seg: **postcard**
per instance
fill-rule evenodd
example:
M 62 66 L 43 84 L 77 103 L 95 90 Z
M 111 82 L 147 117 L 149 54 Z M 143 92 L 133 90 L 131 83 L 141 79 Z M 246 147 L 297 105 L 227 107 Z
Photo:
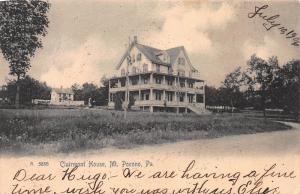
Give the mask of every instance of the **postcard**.
M 1 0 L 0 8 L 0 194 L 280 194 L 300 194 L 300 1 L 235 1 L 125 0 Z

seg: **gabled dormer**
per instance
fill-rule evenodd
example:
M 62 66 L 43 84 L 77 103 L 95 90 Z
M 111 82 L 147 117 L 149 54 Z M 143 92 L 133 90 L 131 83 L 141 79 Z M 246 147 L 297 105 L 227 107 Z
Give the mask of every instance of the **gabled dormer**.
M 126 50 L 123 56 L 117 66 L 118 71 L 120 76 L 125 76 L 127 71 L 130 74 L 134 74 L 141 73 L 149 71 L 156 71 L 159 69 L 163 69 L 162 73 L 169 73 L 171 72 L 175 74 L 179 74 L 183 76 L 188 76 L 192 72 L 197 71 L 192 65 L 185 50 L 183 46 L 173 48 L 166 50 L 162 50 L 148 46 L 144 45 L 138 43 L 136 36 Z

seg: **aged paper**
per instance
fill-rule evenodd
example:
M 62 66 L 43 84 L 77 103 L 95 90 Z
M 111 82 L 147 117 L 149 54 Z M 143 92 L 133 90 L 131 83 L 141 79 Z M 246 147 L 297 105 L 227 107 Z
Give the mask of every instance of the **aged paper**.
M 11 24 L 21 18 L 14 15 L 22 14 L 23 5 L 36 6 L 33 1 L 18 1 L 13 5 L 0 0 L 2 18 L 1 23 L 0 85 L 2 85 L 0 111 L 0 194 L 129 194 L 178 194 L 182 193 L 241 194 L 265 194 L 269 193 L 300 194 L 300 145 L 299 98 L 300 21 L 300 1 L 161 1 L 49 0 L 45 15 L 48 21 L 45 36 L 39 35 L 43 47 L 37 47 L 30 56 L 30 67 L 21 67 L 14 63 L 14 59 L 24 62 L 25 51 L 31 52 L 26 42 L 18 43 L 16 36 L 28 40 L 18 33 L 11 35 L 5 31 L 7 25 Z M 20 75 L 20 104 L 15 108 L 17 87 L 15 81 Z M 40 26 L 30 18 L 28 26 Z M 36 8 L 32 13 L 43 13 Z M 31 17 L 26 14 L 20 17 Z M 35 82 L 24 75 L 30 76 Z

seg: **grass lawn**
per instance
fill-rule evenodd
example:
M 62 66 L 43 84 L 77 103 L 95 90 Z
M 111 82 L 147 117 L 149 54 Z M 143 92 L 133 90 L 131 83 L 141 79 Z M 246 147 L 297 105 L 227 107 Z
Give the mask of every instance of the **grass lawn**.
M 99 149 L 104 147 L 113 146 L 121 148 L 129 148 L 136 145 L 161 143 L 204 138 L 213 138 L 228 135 L 247 134 L 290 129 L 290 127 L 280 123 L 261 118 L 251 118 L 238 114 L 209 115 L 198 116 L 190 114 L 186 115 L 178 115 L 170 113 L 157 113 L 129 112 L 126 121 L 123 117 L 123 112 L 110 111 L 97 109 L 58 109 L 28 110 L 0 109 L 0 152 L 5 153 L 25 153 L 70 152 L 91 149 Z

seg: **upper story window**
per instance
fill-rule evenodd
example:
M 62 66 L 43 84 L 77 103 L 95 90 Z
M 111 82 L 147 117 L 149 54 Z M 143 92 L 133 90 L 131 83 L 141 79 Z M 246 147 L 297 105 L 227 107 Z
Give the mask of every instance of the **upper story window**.
M 156 77 L 156 79 L 155 79 L 157 84 L 161 84 L 162 83 L 162 79 L 160 77 Z
M 185 87 L 185 82 L 180 82 L 180 87 Z
M 166 92 L 167 100 L 168 101 L 173 101 L 173 94 L 170 92 Z
M 125 68 L 121 69 L 121 76 L 125 76 L 125 69 L 123 69 Z
M 181 57 L 179 57 L 178 60 L 178 65 L 185 65 L 185 59 Z
M 155 97 L 156 95 L 156 100 L 161 100 L 162 96 L 160 92 L 157 91 L 155 94 L 156 94 Z
M 143 64 L 143 72 L 148 72 L 148 64 Z
M 137 85 L 138 83 L 138 79 L 132 79 L 131 82 L 132 85 Z
M 144 79 L 144 84 L 148 84 L 149 81 L 148 78 L 144 78 L 143 81 Z
M 137 61 L 141 61 L 142 60 L 142 56 L 141 53 L 138 53 L 137 57 Z
M 125 78 L 124 80 L 121 80 L 121 87 L 125 87 L 126 83 L 126 82 Z
M 180 102 L 184 102 L 184 93 L 180 93 L 179 96 L 179 100 Z
M 156 64 L 156 72 L 160 72 L 160 65 L 158 64 Z
M 133 53 L 132 58 L 132 63 L 136 62 L 135 61 L 135 55 Z
M 194 83 L 190 82 L 189 83 L 189 88 L 193 88 L 194 87 Z
M 170 87 L 171 86 L 173 85 L 173 81 L 172 80 L 168 80 L 167 83 Z

